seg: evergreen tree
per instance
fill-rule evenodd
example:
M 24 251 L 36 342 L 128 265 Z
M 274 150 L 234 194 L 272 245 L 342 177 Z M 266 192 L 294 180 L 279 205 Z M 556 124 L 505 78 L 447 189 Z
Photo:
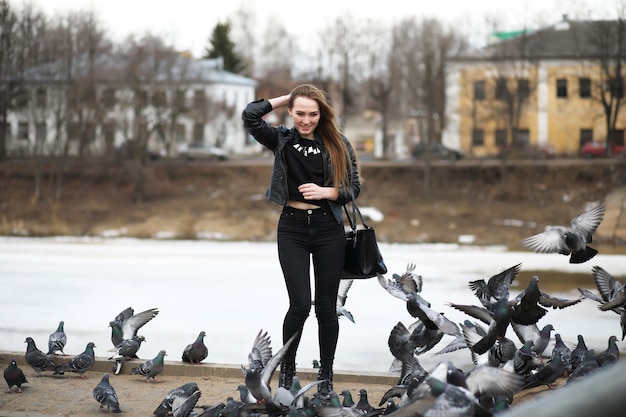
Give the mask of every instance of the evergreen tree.
M 229 22 L 225 23 L 217 23 L 212 32 L 210 39 L 210 47 L 205 48 L 205 55 L 202 57 L 211 59 L 220 57 L 223 58 L 224 70 L 239 74 L 240 74 L 245 70 L 247 65 L 244 60 L 235 50 L 235 45 L 230 36 L 231 27 Z

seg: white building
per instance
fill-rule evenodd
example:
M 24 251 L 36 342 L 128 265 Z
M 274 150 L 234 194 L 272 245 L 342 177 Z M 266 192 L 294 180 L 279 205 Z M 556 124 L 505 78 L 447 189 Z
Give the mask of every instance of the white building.
M 107 155 L 125 143 L 137 143 L 140 148 L 175 156 L 177 146 L 184 143 L 211 145 L 226 149 L 231 153 L 242 154 L 258 152 L 260 146 L 249 137 L 242 124 L 241 113 L 246 104 L 255 98 L 256 80 L 223 70 L 221 60 L 196 60 L 177 54 L 165 57 L 158 63 L 154 57 L 141 60 L 131 57 L 119 57 L 103 53 L 90 61 L 86 56 L 69 63 L 52 63 L 32 68 L 25 73 L 8 115 L 5 135 L 8 154 L 39 155 Z

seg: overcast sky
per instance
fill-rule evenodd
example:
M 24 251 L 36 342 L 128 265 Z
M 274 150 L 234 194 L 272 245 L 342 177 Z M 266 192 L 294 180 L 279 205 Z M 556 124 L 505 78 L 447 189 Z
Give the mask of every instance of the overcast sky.
M 179 48 L 190 51 L 195 56 L 201 56 L 215 24 L 231 18 L 242 5 L 258 17 L 258 24 L 262 28 L 274 21 L 281 23 L 289 33 L 299 39 L 314 39 L 318 32 L 338 16 L 349 13 L 356 18 L 369 18 L 383 21 L 390 24 L 408 16 L 425 17 L 435 17 L 443 21 L 452 23 L 468 33 L 479 34 L 488 33 L 484 24 L 487 18 L 501 22 L 501 30 L 514 30 L 523 27 L 535 27 L 540 23 L 555 23 L 565 14 L 571 17 L 598 18 L 610 18 L 617 15 L 616 9 L 621 0 L 476 0 L 472 1 L 458 0 L 314 0 L 307 2 L 295 0 L 179 0 L 173 1 L 153 0 L 29 0 L 50 16 L 80 10 L 94 10 L 115 41 L 120 40 L 131 34 L 141 34 L 147 32 L 163 36 Z M 24 0 L 12 0 L 13 4 L 20 5 Z

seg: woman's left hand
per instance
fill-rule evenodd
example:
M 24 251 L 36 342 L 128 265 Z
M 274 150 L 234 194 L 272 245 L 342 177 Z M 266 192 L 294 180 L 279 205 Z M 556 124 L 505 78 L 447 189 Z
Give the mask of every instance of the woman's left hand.
M 303 195 L 306 200 L 321 200 L 327 198 L 325 192 L 325 188 L 313 183 L 306 183 L 299 186 L 298 189 Z

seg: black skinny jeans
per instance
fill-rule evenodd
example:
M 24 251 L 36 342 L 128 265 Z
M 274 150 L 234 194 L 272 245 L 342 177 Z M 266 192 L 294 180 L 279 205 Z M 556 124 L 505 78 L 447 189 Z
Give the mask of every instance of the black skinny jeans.
M 280 217 L 277 234 L 278 253 L 289 297 L 289 307 L 283 323 L 283 340 L 287 341 L 295 333 L 299 331 L 299 335 L 286 353 L 284 361 L 294 361 L 304 325 L 309 315 L 313 299 L 318 323 L 318 333 L 321 365 L 332 371 L 339 330 L 338 317 L 336 311 L 337 296 L 341 272 L 343 267 L 345 244 L 344 224 L 337 222 L 331 212 L 323 208 L 311 210 L 303 210 L 285 206 Z M 313 259 L 313 267 L 315 294 L 312 298 L 310 279 L 310 263 Z

